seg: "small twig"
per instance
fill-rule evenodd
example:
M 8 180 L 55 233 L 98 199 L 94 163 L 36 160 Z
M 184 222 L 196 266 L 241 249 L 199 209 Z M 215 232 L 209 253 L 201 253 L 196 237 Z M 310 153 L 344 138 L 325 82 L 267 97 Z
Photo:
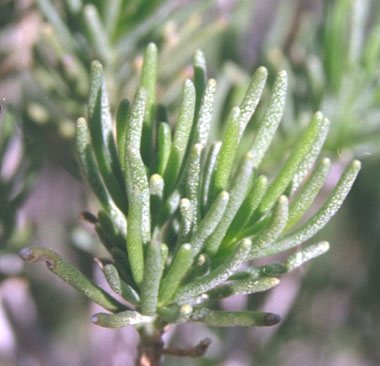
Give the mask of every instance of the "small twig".
M 199 344 L 192 348 L 187 349 L 175 348 L 167 348 L 162 350 L 162 353 L 168 355 L 183 357 L 189 357 L 194 358 L 201 357 L 205 355 L 211 343 L 211 339 L 210 338 L 206 338 L 199 343 Z

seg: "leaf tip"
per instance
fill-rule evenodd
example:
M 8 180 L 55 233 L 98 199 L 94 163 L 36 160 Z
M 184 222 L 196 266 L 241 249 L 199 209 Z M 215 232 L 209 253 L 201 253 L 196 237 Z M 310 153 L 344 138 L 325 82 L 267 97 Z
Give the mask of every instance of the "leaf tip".
M 21 249 L 18 254 L 21 259 L 27 262 L 31 262 L 34 261 L 35 257 L 31 248 L 27 247 Z
M 264 325 L 269 326 L 278 324 L 281 320 L 281 317 L 278 315 L 273 313 L 269 313 L 265 315 L 263 321 Z
M 362 165 L 360 161 L 356 159 L 352 161 L 352 166 L 356 171 L 357 169 L 357 171 L 361 169 L 361 165 Z
M 258 68 L 257 71 L 262 74 L 267 75 L 268 73 L 268 71 L 266 67 L 262 66 Z
M 91 317 L 91 322 L 94 324 L 98 324 L 100 323 L 100 319 L 98 315 L 95 315 Z

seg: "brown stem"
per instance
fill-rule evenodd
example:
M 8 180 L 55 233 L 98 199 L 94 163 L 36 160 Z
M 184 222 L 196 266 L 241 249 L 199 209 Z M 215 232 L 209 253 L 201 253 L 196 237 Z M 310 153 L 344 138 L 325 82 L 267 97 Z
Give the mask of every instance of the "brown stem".
M 162 355 L 168 355 L 180 357 L 192 357 L 190 358 L 202 357 L 207 351 L 211 343 L 211 339 L 206 338 L 194 347 L 185 349 L 181 348 L 168 348 L 164 349 L 164 344 L 162 340 L 162 334 L 165 332 L 166 328 L 159 330 L 151 325 L 140 330 L 140 339 L 139 352 L 136 366 L 161 366 Z
M 140 332 L 140 340 L 139 353 L 137 361 L 137 366 L 160 366 L 161 362 L 163 347 L 162 334 L 160 330 L 154 329 L 148 329 L 146 328 Z
M 162 352 L 163 354 L 182 357 L 192 357 L 190 358 L 202 357 L 207 351 L 212 341 L 208 338 L 203 339 L 199 344 L 194 347 L 187 349 L 175 348 L 171 348 L 163 349 Z

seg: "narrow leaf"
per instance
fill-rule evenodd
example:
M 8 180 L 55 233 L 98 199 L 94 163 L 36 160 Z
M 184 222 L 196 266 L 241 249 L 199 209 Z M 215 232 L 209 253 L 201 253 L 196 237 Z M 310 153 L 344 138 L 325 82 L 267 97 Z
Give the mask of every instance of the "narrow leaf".
M 140 192 L 136 189 L 130 196 L 130 201 L 128 219 L 128 226 L 126 242 L 126 246 L 133 277 L 137 285 L 141 285 L 143 279 L 144 267 L 144 257 L 142 235 L 142 196 Z
M 195 109 L 197 115 L 198 113 L 206 85 L 207 77 L 207 70 L 205 57 L 203 52 L 199 49 L 195 51 L 193 62 L 194 76 L 194 82 L 196 93 L 196 107 Z
M 228 279 L 231 280 L 241 280 L 245 279 L 256 280 L 264 277 L 273 276 L 277 276 L 287 272 L 287 268 L 283 264 L 279 263 L 272 263 L 261 266 L 251 266 L 241 271 L 237 272 Z
M 188 241 L 190 238 L 193 222 L 193 215 L 194 213 L 190 200 L 186 198 L 183 198 L 180 202 L 179 208 L 181 215 L 181 223 L 180 230 L 177 242 L 177 245 L 180 245 Z
M 207 146 L 208 137 L 210 129 L 210 123 L 212 119 L 212 115 L 214 107 L 214 103 L 216 90 L 216 81 L 213 79 L 209 79 L 207 83 L 203 97 L 201 103 L 198 116 L 197 117 L 197 122 L 195 134 L 194 143 L 198 143 L 204 145 L 202 146 Z
M 125 188 L 123 182 L 121 170 L 113 135 L 113 130 L 112 121 L 106 88 L 104 78 L 102 65 L 97 61 L 92 61 L 91 66 L 90 90 L 88 114 L 88 124 L 91 137 L 91 141 L 95 156 L 100 172 L 109 191 L 115 202 L 122 211 L 126 212 L 126 204 Z
M 157 173 L 162 176 L 164 173 L 169 160 L 171 148 L 171 130 L 169 124 L 165 123 L 161 123 L 158 130 L 158 162 Z
M 130 176 L 131 180 L 130 184 L 131 184 L 134 190 L 138 189 L 141 200 L 141 230 L 142 240 L 145 245 L 150 239 L 151 226 L 150 213 L 150 194 L 148 180 L 146 170 L 139 151 L 133 148 L 129 148 L 131 149 L 127 149 L 127 159 L 128 169 Z M 133 198 L 129 197 L 129 205 L 132 205 Z M 130 192 L 129 196 L 133 195 Z
M 237 326 L 271 326 L 280 322 L 280 318 L 277 314 L 253 311 L 232 312 L 234 311 L 216 311 L 205 308 L 195 308 L 191 316 L 191 320 L 195 322 L 199 322 L 204 323 L 211 326 L 223 326 L 221 327 L 230 326 L 228 327 Z
M 210 187 L 212 177 L 214 172 L 217 159 L 222 143 L 221 141 L 216 141 L 211 147 L 208 153 L 207 159 L 205 165 L 203 169 L 204 171 L 203 176 L 201 196 L 202 198 L 202 207 L 204 211 L 207 206 L 207 202 L 209 201 Z
M 53 26 L 56 33 L 59 38 L 62 42 L 69 50 L 74 51 L 78 49 L 76 42 L 66 24 L 61 17 L 57 10 L 56 6 L 52 4 L 51 0 L 37 0 L 37 2 L 44 15 L 45 15 L 49 22 Z
M 189 165 L 187 173 L 186 186 L 186 197 L 190 200 L 193 211 L 194 225 L 197 226 L 200 216 L 200 195 L 201 163 L 201 159 L 203 147 L 201 144 L 195 144 L 192 149 L 190 157 Z
M 253 166 L 258 167 L 271 143 L 282 117 L 284 112 L 287 83 L 287 73 L 284 71 L 280 71 L 275 80 L 272 95 L 269 102 L 257 133 L 254 139 L 250 152 L 254 158 Z
M 73 267 L 56 253 L 53 251 L 48 249 L 36 247 L 29 247 L 22 249 L 19 253 L 20 257 L 25 261 L 32 263 L 39 261 L 45 261 L 48 269 L 74 288 L 81 293 L 104 308 L 112 312 L 117 312 L 125 309 L 126 307 L 120 303 L 106 292 L 96 285 L 75 268 Z
M 191 245 L 193 250 L 192 252 L 193 258 L 203 249 L 207 238 L 213 233 L 216 227 L 220 224 L 220 220 L 223 218 L 230 199 L 230 195 L 224 191 L 219 194 L 219 195 L 210 208 L 205 216 L 200 223 L 198 228 L 193 234 L 190 240 Z
M 115 329 L 125 327 L 130 325 L 134 325 L 136 326 L 146 324 L 152 322 L 152 317 L 143 315 L 135 311 L 123 311 L 125 312 L 120 312 L 116 314 L 100 313 L 95 314 L 91 319 L 91 322 L 102 327 Z
M 316 244 L 310 245 L 300 250 L 288 257 L 285 263 L 285 266 L 289 272 L 302 265 L 306 262 L 325 253 L 329 250 L 329 242 L 321 242 Z
M 153 132 L 156 106 L 156 90 L 157 68 L 157 48 L 154 43 L 150 43 L 147 47 L 144 56 L 141 79 L 141 86 L 145 89 L 147 94 L 146 99 L 146 104 L 142 135 L 142 156 L 148 167 L 152 157 Z
M 160 175 L 156 174 L 155 174 L 151 176 L 149 184 L 150 198 L 150 206 L 152 222 L 152 226 L 154 226 L 158 218 L 159 213 L 161 208 L 163 197 L 164 187 L 164 183 L 163 179 Z
M 103 269 L 104 274 L 107 281 L 113 291 L 122 297 L 127 301 L 133 305 L 138 306 L 139 304 L 139 297 L 136 291 L 130 286 L 121 279 L 118 272 L 116 268 L 113 264 L 106 264 Z
M 296 172 L 293 177 L 291 189 L 291 194 L 293 194 L 302 183 L 304 179 L 307 175 L 317 159 L 326 139 L 329 129 L 330 124 L 328 119 L 324 117 L 321 127 L 317 136 L 313 144 L 311 149 L 298 167 Z
M 278 198 L 285 190 L 291 181 L 299 165 L 308 153 L 309 153 L 322 125 L 322 113 L 318 112 L 314 114 L 314 115 L 310 123 L 302 137 L 299 140 L 296 146 L 291 153 L 287 160 L 274 180 L 263 198 L 258 210 L 258 215 L 263 215 L 271 209 Z
M 80 162 L 84 173 L 87 178 L 90 185 L 97 198 L 104 208 L 109 212 L 111 205 L 111 199 L 98 173 L 97 168 L 90 145 L 88 133 L 87 123 L 84 118 L 79 118 L 77 122 L 76 129 L 76 141 L 77 149 L 79 156 Z
M 172 191 L 177 181 L 187 147 L 192 127 L 194 115 L 195 101 L 195 89 L 192 80 L 186 79 L 184 85 L 183 84 L 182 98 L 178 120 L 175 131 L 169 160 L 171 162 L 166 167 L 164 176 L 165 186 L 165 195 L 168 196 Z
M 209 200 L 212 202 L 219 193 L 227 188 L 237 148 L 239 135 L 240 129 L 241 131 L 239 116 L 240 118 L 240 109 L 236 107 L 232 109 L 232 110 L 228 118 L 225 130 L 222 145 L 217 160 L 214 174 L 212 178 L 212 182 Z
M 190 267 L 193 259 L 192 253 L 192 249 L 191 245 L 187 243 L 180 247 L 169 270 L 162 280 L 160 287 L 159 294 L 159 302 L 160 306 L 167 304 L 171 300 L 181 281 Z
M 331 163 L 328 158 L 323 158 L 304 185 L 296 198 L 292 203 L 289 209 L 289 217 L 288 222 L 284 230 L 285 233 L 287 231 L 297 223 L 313 202 L 316 196 L 322 187 L 326 179 L 330 169 Z
M 110 38 L 112 39 L 113 36 L 118 25 L 120 14 L 121 16 L 122 6 L 122 1 L 120 0 L 111 0 L 104 3 L 103 2 L 103 7 L 104 21 L 105 27 Z
M 103 24 L 96 7 L 92 4 L 88 4 L 84 6 L 83 18 L 89 35 L 89 38 L 95 50 L 97 55 L 102 61 L 107 63 L 112 60 L 113 56 L 112 49 L 108 38 L 108 34 Z
M 276 286 L 280 283 L 280 279 L 273 277 L 265 277 L 260 279 L 256 279 L 238 280 L 215 288 L 207 293 L 210 299 L 219 299 L 228 297 L 233 296 L 239 294 L 251 294 L 266 291 Z
M 126 142 L 125 146 L 127 150 L 132 148 L 140 152 L 141 147 L 141 143 L 143 124 L 146 107 L 147 99 L 147 93 L 144 88 L 140 87 L 137 92 L 133 101 L 128 120 L 126 131 Z
M 274 209 L 273 216 L 269 220 L 266 226 L 260 231 L 258 235 L 254 237 L 250 257 L 254 257 L 257 252 L 258 251 L 268 247 L 278 238 L 283 231 L 287 223 L 288 219 L 288 201 L 287 197 L 283 195 L 279 199 L 277 204 Z
M 131 106 L 129 100 L 123 99 L 119 105 L 117 112 L 116 121 L 116 130 L 117 146 L 120 164 L 123 172 L 125 173 L 125 165 L 126 137 L 126 133 L 128 118 L 130 111 Z
M 248 89 L 242 102 L 240 106 L 240 110 L 241 112 L 239 117 L 240 119 L 239 124 L 241 127 L 239 133 L 239 140 L 240 140 L 247 125 L 255 111 L 255 110 L 260 99 L 265 86 L 268 73 L 267 69 L 264 67 L 259 67 L 253 75 L 250 82 Z
M 251 241 L 247 239 L 243 239 L 240 244 L 236 247 L 234 251 L 224 262 L 204 276 L 179 289 L 176 296 L 176 301 L 180 303 L 186 302 L 186 299 L 194 297 L 210 290 L 227 280 L 238 268 L 246 259 L 251 247 Z
M 156 311 L 158 295 L 159 288 L 162 270 L 160 246 L 157 242 L 151 242 L 148 248 L 143 280 L 141 288 L 141 310 L 142 314 L 147 315 L 154 315 Z
M 205 250 L 211 257 L 216 254 L 225 235 L 239 208 L 245 197 L 247 189 L 247 182 L 249 181 L 252 174 L 253 166 L 253 156 L 248 152 L 244 157 L 232 182 L 230 192 L 230 199 L 223 216 L 212 235 L 207 240 Z
M 259 205 L 267 189 L 268 183 L 268 178 L 262 175 L 258 177 L 254 183 L 252 188 L 237 213 L 231 225 L 228 230 L 227 234 L 223 242 L 223 246 L 234 238 L 235 235 L 240 231 L 247 225 L 249 225 L 249 220 L 256 209 Z
M 333 191 L 328 198 L 325 203 L 310 220 L 293 232 L 286 235 L 271 246 L 257 253 L 256 258 L 260 257 L 270 255 L 284 251 L 294 247 L 309 239 L 325 226 L 327 222 L 331 219 L 339 209 L 350 190 L 354 182 L 361 167 L 361 163 L 357 160 L 354 160 L 346 169 Z

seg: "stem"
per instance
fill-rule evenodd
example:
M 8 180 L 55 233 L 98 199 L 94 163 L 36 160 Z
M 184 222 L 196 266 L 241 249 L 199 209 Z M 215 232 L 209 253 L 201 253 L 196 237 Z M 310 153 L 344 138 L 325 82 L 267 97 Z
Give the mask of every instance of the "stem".
M 167 327 L 158 329 L 152 323 L 139 330 L 140 338 L 140 342 L 136 366 L 161 366 L 162 355 L 167 355 L 181 357 L 195 358 L 204 356 L 208 349 L 211 343 L 211 339 L 206 338 L 193 347 L 188 349 L 176 348 L 164 348 L 164 344 L 162 340 L 162 336 Z
M 150 326 L 145 327 L 140 330 L 140 342 L 137 362 L 135 366 L 160 366 L 161 362 L 163 347 L 162 334 L 163 332 L 152 325 L 148 325 Z

